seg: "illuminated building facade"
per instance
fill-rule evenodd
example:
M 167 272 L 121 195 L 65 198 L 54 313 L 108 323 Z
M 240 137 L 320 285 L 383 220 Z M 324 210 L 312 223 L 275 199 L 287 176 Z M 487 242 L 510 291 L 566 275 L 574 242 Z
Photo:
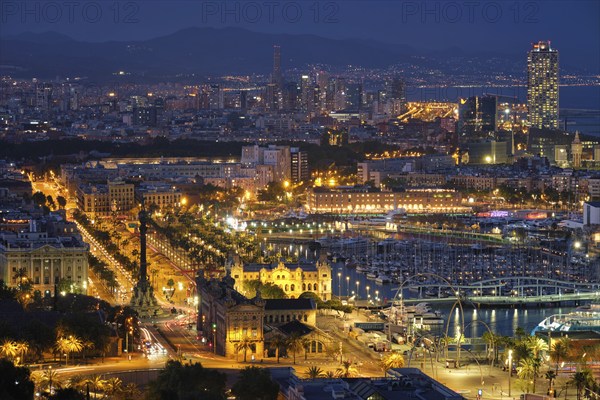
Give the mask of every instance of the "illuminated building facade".
M 150 207 L 154 206 L 160 210 L 168 209 L 182 205 L 182 193 L 178 190 L 169 185 L 155 185 L 148 184 L 138 187 L 136 195 L 141 204 L 142 200 L 146 207 Z
M 265 337 L 265 332 L 281 332 L 284 336 L 292 333 L 290 328 L 298 327 L 306 331 L 306 336 L 314 341 L 314 351 L 309 348 L 309 352 L 324 352 L 324 343 L 328 342 L 326 335 L 316 328 L 316 305 L 313 299 L 262 299 L 259 292 L 253 299 L 246 298 L 234 288 L 235 282 L 229 272 L 222 280 L 215 279 L 207 280 L 202 274 L 197 280 L 200 298 L 198 309 L 197 327 L 203 340 L 211 347 L 215 353 L 230 358 L 236 358 L 242 353 L 238 346 L 241 341 L 250 340 L 250 348 L 246 351 L 249 359 L 262 359 L 266 354 L 265 350 L 270 346 L 264 345 L 270 340 Z M 266 325 L 270 327 L 265 330 Z
M 132 209 L 135 203 L 134 185 L 120 181 L 109 181 L 107 185 L 83 185 L 78 187 L 77 194 L 78 206 L 80 210 L 93 217 L 98 216 L 108 216 L 112 212 L 125 213 Z
M 382 213 L 402 208 L 409 212 L 440 212 L 456 210 L 462 207 L 462 197 L 459 192 L 441 189 L 414 189 L 403 191 L 382 191 L 363 187 L 341 188 L 334 189 L 320 188 L 309 189 L 307 206 L 310 212 L 317 213 Z
M 246 352 L 250 355 L 260 359 L 264 352 L 264 329 L 263 325 L 265 309 L 265 302 L 258 293 L 254 299 L 247 299 L 233 288 L 234 282 L 229 274 L 220 281 L 216 279 L 206 280 L 201 273 L 197 281 L 197 286 L 200 290 L 200 297 L 198 313 L 198 330 L 216 354 L 233 358 L 236 354 L 237 345 L 243 339 L 247 338 L 251 341 L 250 349 Z
M 282 262 L 271 264 L 244 264 L 240 262 L 235 262 L 231 268 L 231 273 L 235 281 L 235 289 L 244 294 L 243 281 L 259 280 L 264 284 L 269 282 L 282 288 L 288 298 L 296 298 L 304 292 L 312 292 L 316 294 L 324 301 L 330 300 L 332 295 L 331 283 L 332 279 L 330 265 L 325 261 L 319 261 L 315 263 L 290 263 L 286 264 Z
M 528 54 L 528 77 L 527 98 L 530 126 L 537 128 L 545 128 L 558 129 L 559 88 L 559 81 L 558 77 L 559 63 L 559 58 L 558 51 L 552 48 L 549 41 L 541 41 L 533 45 Z
M 299 148 L 290 148 L 291 162 L 291 176 L 292 182 L 297 183 L 304 181 L 308 181 L 310 178 L 308 158 L 308 152 L 300 151 Z
M 72 282 L 73 290 L 85 293 L 87 288 L 88 270 L 88 260 L 87 256 L 88 246 L 76 236 L 52 236 L 45 232 L 40 232 L 33 220 L 28 231 L 18 233 L 12 232 L 4 232 L 0 234 L 0 278 L 9 286 L 16 286 L 22 278 L 17 275 L 20 270 L 24 269 L 26 277 L 35 290 L 54 292 L 55 285 L 64 279 Z
M 475 142 L 468 145 L 469 164 L 477 164 L 481 165 L 486 164 L 499 164 L 506 163 L 510 160 L 508 158 L 509 148 L 508 143 L 503 141 L 489 140 L 487 141 Z

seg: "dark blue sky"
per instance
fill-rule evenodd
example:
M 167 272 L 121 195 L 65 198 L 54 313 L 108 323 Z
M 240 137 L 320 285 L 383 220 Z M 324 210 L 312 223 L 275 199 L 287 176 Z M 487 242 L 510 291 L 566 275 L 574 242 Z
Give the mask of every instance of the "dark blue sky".
M 534 40 L 550 40 L 561 53 L 561 63 L 568 65 L 585 65 L 598 72 L 600 64 L 600 2 L 596 0 L 528 1 L 497 0 L 447 1 L 406 1 L 400 0 L 378 1 L 313 1 L 266 0 L 262 1 L 209 1 L 199 0 L 177 1 L 152 0 L 126 1 L 103 0 L 37 1 L 20 1 L 0 0 L 0 35 L 11 35 L 23 32 L 42 32 L 52 30 L 83 40 L 95 41 L 114 40 L 137 40 L 160 36 L 191 26 L 207 26 L 216 27 L 235 26 L 263 32 L 302 34 L 308 33 L 336 38 L 358 37 L 392 43 L 399 43 L 430 50 L 443 50 L 453 46 L 468 51 L 517 54 L 526 52 Z

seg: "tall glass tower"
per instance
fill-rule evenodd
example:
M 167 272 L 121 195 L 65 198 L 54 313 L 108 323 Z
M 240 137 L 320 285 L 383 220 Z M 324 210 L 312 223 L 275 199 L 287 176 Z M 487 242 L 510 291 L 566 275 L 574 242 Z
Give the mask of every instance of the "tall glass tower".
M 528 54 L 528 75 L 527 100 L 530 126 L 537 128 L 545 128 L 558 129 L 558 104 L 559 100 L 558 69 L 559 60 L 558 51 L 552 48 L 549 41 L 541 41 L 533 45 Z

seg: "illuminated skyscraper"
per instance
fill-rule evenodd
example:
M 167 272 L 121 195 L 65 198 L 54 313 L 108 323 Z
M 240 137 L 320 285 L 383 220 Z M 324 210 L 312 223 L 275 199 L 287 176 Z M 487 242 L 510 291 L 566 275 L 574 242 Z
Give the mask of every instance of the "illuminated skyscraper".
M 541 41 L 533 45 L 533 49 L 528 52 L 528 77 L 527 98 L 530 126 L 537 128 L 545 128 L 558 129 L 558 104 L 559 98 L 558 75 L 558 50 L 552 49 L 549 41 Z

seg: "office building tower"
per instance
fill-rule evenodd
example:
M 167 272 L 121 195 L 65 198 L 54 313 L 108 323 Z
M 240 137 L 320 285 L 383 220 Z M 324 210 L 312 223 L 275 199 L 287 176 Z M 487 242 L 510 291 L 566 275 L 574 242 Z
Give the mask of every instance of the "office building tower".
M 299 148 L 294 147 L 290 148 L 291 158 L 291 178 L 294 183 L 298 183 L 303 181 L 307 181 L 310 178 L 308 160 L 308 152 L 300 151 Z
M 273 50 L 273 64 L 272 83 L 276 83 L 280 89 L 283 85 L 283 78 L 281 68 L 281 49 L 279 45 L 274 45 Z
M 496 128 L 496 112 L 497 100 L 496 96 L 487 95 L 485 96 L 475 96 L 459 100 L 459 113 L 458 130 L 461 135 L 466 136 L 473 136 L 473 134 L 494 132 Z
M 239 96 L 239 105 L 241 110 L 246 110 L 248 106 L 247 97 L 247 93 L 245 90 L 241 90 Z
M 337 77 L 334 82 L 335 91 L 334 94 L 334 110 L 342 110 L 346 108 L 347 104 L 346 98 L 347 96 L 347 86 L 345 78 Z
M 354 83 L 352 84 L 348 84 L 346 92 L 346 100 L 347 108 L 354 110 L 360 110 L 362 107 L 362 84 L 358 83 Z
M 527 98 L 529 117 L 529 122 L 531 127 L 557 129 L 558 125 L 559 90 L 558 83 L 558 63 L 559 59 L 557 50 L 552 49 L 549 41 L 541 41 L 533 45 L 533 49 L 528 52 L 528 75 Z
M 399 77 L 395 77 L 388 82 L 387 92 L 387 98 L 390 103 L 390 111 L 392 115 L 398 115 L 404 113 L 406 110 L 406 85 L 404 81 Z

